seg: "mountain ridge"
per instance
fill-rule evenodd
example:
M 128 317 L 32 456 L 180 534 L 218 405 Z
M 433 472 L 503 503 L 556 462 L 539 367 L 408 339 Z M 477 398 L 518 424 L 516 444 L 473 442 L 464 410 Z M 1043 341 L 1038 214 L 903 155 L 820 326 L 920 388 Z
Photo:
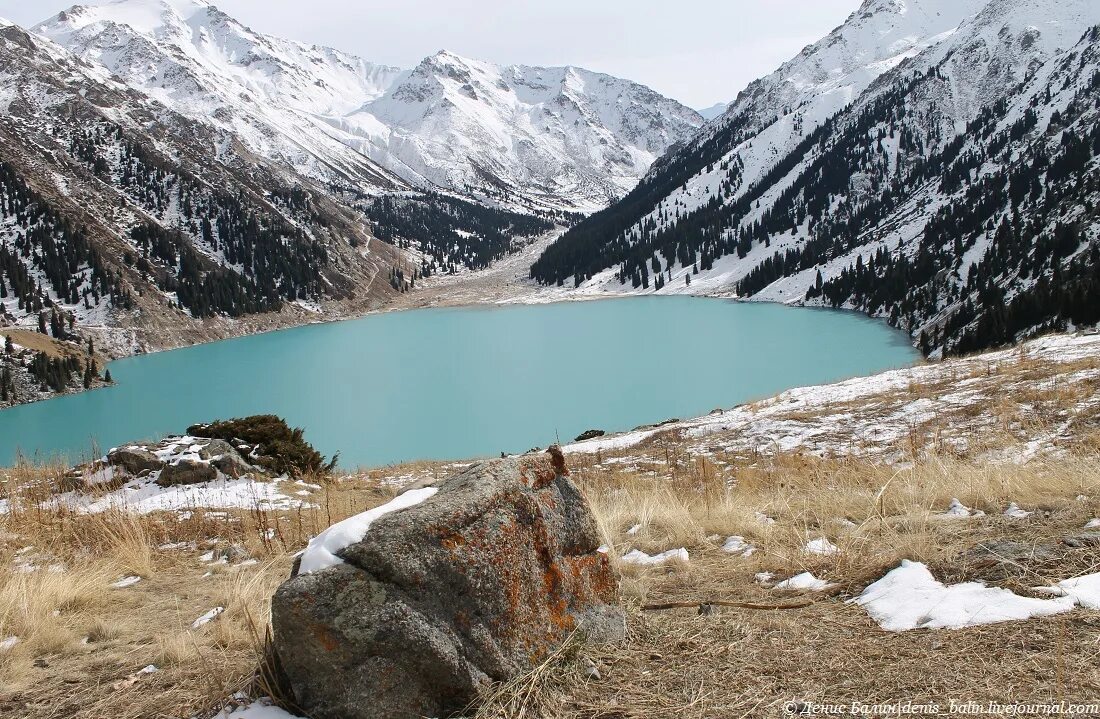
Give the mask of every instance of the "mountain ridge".
M 927 353 L 968 351 L 1053 326 L 1076 323 L 1086 315 L 1044 308 L 1029 325 L 1022 318 L 1000 324 L 1013 330 L 991 331 L 987 325 L 1000 303 L 1031 292 L 1031 283 L 1001 268 L 992 279 L 999 299 L 980 289 L 986 278 L 969 278 L 991 246 L 992 227 L 1015 212 L 1050 225 L 1027 231 L 1029 263 L 1039 258 L 1048 278 L 1096 241 L 1096 219 L 1081 218 L 1071 206 L 1054 209 L 1042 198 L 982 208 L 983 220 L 967 232 L 958 251 L 943 233 L 935 212 L 955 202 L 954 216 L 966 215 L 967 191 L 992 176 L 1018 175 L 1021 155 L 1036 169 L 1067 152 L 1056 110 L 1074 106 L 1073 93 L 1090 94 L 1095 55 L 1090 27 L 1100 22 L 1100 8 L 1081 0 L 1040 3 L 1029 0 L 994 0 L 957 4 L 930 1 L 868 0 L 847 22 L 766 77 L 749 84 L 722 117 L 708 124 L 684 148 L 657 162 L 630 196 L 572 228 L 532 266 L 532 277 L 546 284 L 574 283 L 582 294 L 606 291 L 721 293 L 796 304 L 821 304 L 862 310 L 908 330 Z M 1056 232 L 1057 217 L 1073 217 L 1081 232 L 1079 248 L 1051 264 L 1042 237 Z M 1095 114 L 1081 105 L 1073 126 L 1087 137 L 1096 122 Z M 1090 188 L 1095 164 L 1075 166 L 1075 182 Z M 1019 125 L 1030 105 L 1053 135 L 1040 133 L 1037 123 Z M 914 265 L 929 268 L 904 277 L 883 277 L 886 266 L 912 274 Z M 937 276 L 945 280 L 934 293 L 920 285 Z M 1065 204 L 1069 185 L 1048 194 Z M 1077 69 L 1078 78 L 1058 69 L 1069 63 Z M 1038 303 L 1052 308 L 1059 300 L 1046 296 Z M 863 273 L 859 293 L 850 277 Z M 938 173 L 963 180 L 943 183 Z
M 86 59 L 101 62 L 131 86 L 198 120 L 210 121 L 239 135 L 255 152 L 292 165 L 297 171 L 361 194 L 417 189 L 451 192 L 508 209 L 551 214 L 595 210 L 626 193 L 660 154 L 689 136 L 704 121 L 693 111 L 638 84 L 577 68 L 537 68 L 495 65 L 440 51 L 408 71 L 377 65 L 340 51 L 297 43 L 254 32 L 203 0 L 119 0 L 102 6 L 75 6 L 33 28 Z M 529 97 L 553 73 L 563 76 L 545 87 L 548 97 Z M 569 75 L 584 77 L 568 88 Z

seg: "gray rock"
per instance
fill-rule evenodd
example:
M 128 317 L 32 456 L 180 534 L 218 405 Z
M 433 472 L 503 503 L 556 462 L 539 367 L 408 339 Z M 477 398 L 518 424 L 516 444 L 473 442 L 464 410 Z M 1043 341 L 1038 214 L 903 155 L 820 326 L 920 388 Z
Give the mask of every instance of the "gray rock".
M 237 454 L 236 450 L 229 442 L 219 439 L 200 439 L 195 442 L 199 447 L 197 454 L 200 458 L 209 460 L 219 456 L 231 453 Z
M 973 561 L 990 561 L 999 563 L 1013 562 L 1048 561 L 1055 558 L 1055 554 L 1051 545 L 1043 543 L 1028 543 L 1009 540 L 991 540 L 980 543 L 966 552 L 964 558 Z
M 166 465 L 156 481 L 158 485 L 165 487 L 196 484 L 213 480 L 217 478 L 217 470 L 211 463 L 190 459 L 180 459 Z
M 1074 535 L 1069 535 L 1063 538 L 1063 543 L 1068 546 L 1074 548 L 1082 548 L 1100 546 L 1100 533 L 1092 532 L 1087 532 Z
M 605 436 L 606 432 L 598 429 L 590 429 L 577 436 L 574 441 L 579 442 Z
M 227 476 L 235 478 L 241 477 L 247 474 L 255 474 L 259 471 L 243 458 L 240 454 L 229 442 L 219 439 L 211 439 L 197 452 L 200 458 L 211 461 L 215 468 Z
M 962 556 L 970 575 L 974 578 L 990 581 L 1001 581 L 1028 574 L 1037 566 L 1057 559 L 1058 553 L 1055 546 L 1047 542 L 1022 542 L 1010 540 L 990 540 L 978 544 L 966 552 Z
M 442 482 L 436 495 L 422 503 L 375 519 L 365 539 L 339 551 L 344 563 L 292 578 L 279 588 L 272 601 L 274 646 L 297 705 L 315 719 L 398 719 L 449 714 L 467 707 L 490 682 L 509 680 L 536 665 L 576 631 L 591 641 L 620 641 L 625 633 L 624 615 L 618 601 L 618 583 L 606 556 L 598 551 L 598 531 L 587 502 L 566 475 L 560 454 L 503 459 L 478 464 Z
M 112 449 L 107 456 L 107 461 L 111 466 L 120 467 L 133 476 L 162 469 L 166 464 L 147 448 L 133 445 Z
M 230 563 L 236 563 L 251 558 L 248 550 L 240 544 L 218 541 L 210 551 L 212 561 L 218 561 L 223 559 Z
M 408 492 L 429 487 L 437 486 L 443 482 L 445 478 L 426 477 L 409 484 L 403 487 L 397 492 L 397 496 L 400 496 Z

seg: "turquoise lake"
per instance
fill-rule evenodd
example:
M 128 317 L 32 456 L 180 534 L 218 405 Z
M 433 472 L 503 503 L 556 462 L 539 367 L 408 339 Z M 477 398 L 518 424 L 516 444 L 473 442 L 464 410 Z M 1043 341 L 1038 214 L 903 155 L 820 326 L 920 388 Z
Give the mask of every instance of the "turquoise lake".
M 116 386 L 0 411 L 0 465 L 11 465 L 19 451 L 27 458 L 80 460 L 123 442 L 181 432 L 192 423 L 271 412 L 306 430 L 306 437 L 327 456 L 339 451 L 342 467 L 375 466 L 415 459 L 442 459 L 494 455 L 570 440 L 586 429 L 623 430 L 673 417 L 688 418 L 802 385 L 825 383 L 914 363 L 919 357 L 905 335 L 859 314 L 692 297 L 643 297 L 541 305 L 431 309 L 380 314 L 343 322 L 314 325 L 120 360 L 110 365 Z

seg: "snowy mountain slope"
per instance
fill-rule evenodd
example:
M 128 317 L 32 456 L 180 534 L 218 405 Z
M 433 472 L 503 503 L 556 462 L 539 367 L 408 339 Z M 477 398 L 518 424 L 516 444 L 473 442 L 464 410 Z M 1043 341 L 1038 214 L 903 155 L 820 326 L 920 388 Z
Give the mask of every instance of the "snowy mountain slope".
M 78 345 L 93 337 L 97 346 L 115 356 L 303 321 L 320 313 L 335 315 L 376 306 L 394 293 L 385 276 L 391 268 L 406 262 L 406 253 L 371 238 L 358 212 L 333 200 L 324 187 L 245 151 L 233 136 L 184 117 L 117 81 L 102 67 L 76 57 L 47 40 L 5 22 L 0 24 L 0 325 L 47 333 L 55 340 Z M 61 392 L 66 381 L 51 376 L 50 385 Z
M 700 115 L 704 120 L 709 121 L 713 120 L 725 114 L 728 107 L 728 103 L 718 103 L 712 106 L 702 109 L 698 111 Z
M 118 0 L 101 6 L 77 6 L 33 28 L 82 57 L 103 64 L 131 85 L 196 120 L 211 120 L 238 136 L 255 152 L 290 164 L 304 174 L 362 193 L 418 188 L 456 192 L 513 209 L 574 212 L 594 210 L 625 194 L 668 147 L 687 138 L 703 123 L 698 114 L 637 84 L 574 68 L 498 67 L 441 51 L 407 72 L 375 65 L 328 48 L 311 47 L 255 33 L 203 0 Z
M 364 104 L 358 111 L 333 121 L 338 127 L 363 139 L 356 146 L 389 169 L 414 181 L 465 192 L 493 203 L 508 205 L 518 202 L 536 210 L 553 209 L 590 211 L 601 208 L 629 191 L 654 161 L 672 145 L 686 139 L 703 122 L 697 113 L 636 83 L 572 67 L 548 68 L 517 66 L 500 67 L 443 51 L 426 59 L 383 96 Z
M 979 291 L 967 281 L 970 266 L 981 265 L 991 239 L 961 236 L 962 247 L 930 249 L 944 235 L 965 235 L 939 215 L 960 218 L 978 206 L 981 216 L 967 221 L 993 227 L 1013 212 L 1054 229 L 1061 217 L 1073 216 L 1081 227 L 1083 248 L 1094 235 L 1093 219 L 1082 219 L 1067 203 L 1069 184 L 1087 182 L 1093 168 L 1079 165 L 1041 200 L 975 206 L 975 188 L 986 175 L 998 175 L 1004 185 L 1023 166 L 1042 166 L 1068 153 L 1055 109 L 1069 107 L 1078 93 L 1091 94 L 1093 25 L 1100 22 L 1100 5 L 1086 0 L 1000 0 L 955 4 L 923 0 L 870 1 L 841 27 L 766 78 L 750 84 L 721 119 L 709 124 L 686 148 L 658 162 L 630 197 L 571 230 L 531 268 L 541 282 L 579 283 L 582 291 L 728 292 L 780 301 L 835 304 L 883 315 L 918 336 L 927 328 L 926 349 L 965 345 L 983 313 L 961 296 Z M 881 247 L 888 257 L 921 263 L 924 272 L 886 279 L 882 258 L 857 297 L 839 274 L 860 272 Z M 1032 243 L 1031 260 L 1044 253 L 1043 228 L 1015 233 Z M 1081 108 L 1074 116 L 1075 131 L 1088 135 L 1094 127 L 1095 115 Z M 932 293 L 917 286 L 932 268 L 933 278 L 956 278 Z M 1000 273 L 993 282 L 1012 298 L 1017 278 Z M 1047 314 L 1016 330 L 1068 319 Z M 1068 268 L 1072 258 L 1062 255 L 1043 271 Z M 891 284 L 869 303 L 866 294 L 877 282 Z
M 359 192 L 409 189 L 408 185 L 346 145 L 341 134 L 317 117 L 346 112 L 379 95 L 402 75 L 398 69 L 375 65 L 331 49 L 308 46 L 255 33 L 204 0 L 119 0 L 104 5 L 72 7 L 32 29 L 87 60 L 102 64 L 126 83 L 194 120 L 209 122 L 236 135 L 252 152 L 287 163 L 302 174 Z

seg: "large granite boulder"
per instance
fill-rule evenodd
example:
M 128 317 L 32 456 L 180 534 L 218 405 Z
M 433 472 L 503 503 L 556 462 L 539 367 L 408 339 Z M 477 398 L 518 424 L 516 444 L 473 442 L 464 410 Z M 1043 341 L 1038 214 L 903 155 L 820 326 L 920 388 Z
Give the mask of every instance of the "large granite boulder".
M 624 614 L 618 602 L 618 581 L 599 545 L 597 525 L 585 499 L 569 478 L 559 452 L 479 463 L 437 485 L 404 494 L 387 505 L 334 526 L 311 542 L 300 563 L 300 573 L 277 589 L 272 605 L 275 650 L 298 706 L 315 719 L 399 719 L 448 715 L 469 705 L 488 684 L 513 678 L 536 665 L 575 632 L 591 641 L 619 641 L 625 633 Z

